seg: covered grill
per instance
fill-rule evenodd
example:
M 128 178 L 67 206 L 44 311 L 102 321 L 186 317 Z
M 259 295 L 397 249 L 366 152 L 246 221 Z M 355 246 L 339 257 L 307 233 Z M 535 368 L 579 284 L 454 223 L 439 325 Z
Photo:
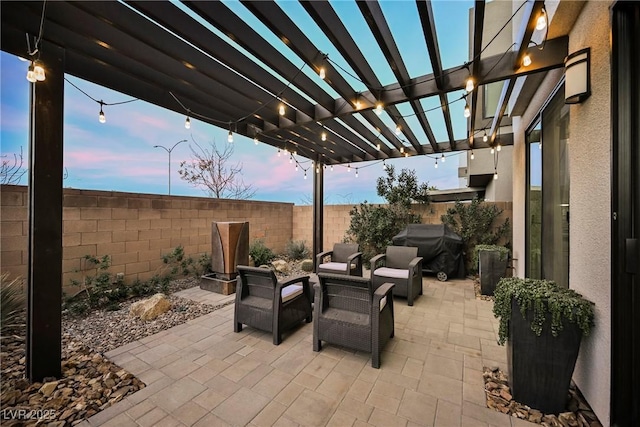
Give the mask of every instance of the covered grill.
M 465 274 L 464 268 L 463 251 L 463 243 L 462 238 L 443 224 L 410 224 L 392 239 L 394 246 L 410 246 L 418 248 L 418 256 L 423 257 L 423 272 L 436 273 L 438 280 L 445 281 L 449 278 L 464 278 Z

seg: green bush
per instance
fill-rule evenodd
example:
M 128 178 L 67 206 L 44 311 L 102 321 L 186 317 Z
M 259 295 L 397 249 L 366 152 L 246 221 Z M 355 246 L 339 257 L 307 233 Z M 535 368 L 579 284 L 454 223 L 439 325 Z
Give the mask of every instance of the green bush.
M 0 330 L 2 333 L 18 325 L 21 315 L 22 310 L 26 307 L 26 302 L 22 287 L 23 285 L 23 279 L 19 277 L 9 280 L 9 273 L 3 273 L 0 277 L 0 300 L 1 304 L 0 313 Z
M 474 265 L 474 254 L 473 250 L 476 245 L 497 245 L 501 241 L 508 237 L 510 230 L 510 223 L 508 218 L 501 224 L 496 224 L 497 218 L 502 214 L 503 210 L 492 204 L 485 204 L 484 201 L 478 198 L 474 198 L 470 203 L 463 203 L 457 200 L 454 207 L 447 210 L 446 214 L 441 216 L 441 221 L 453 231 L 460 235 L 463 240 L 463 248 L 467 272 L 477 273 L 477 263 Z M 505 246 L 509 246 L 508 242 Z
M 305 241 L 298 241 L 290 240 L 285 247 L 285 253 L 288 258 L 292 260 L 300 260 L 308 257 L 310 253 L 309 249 L 305 246 Z
M 251 244 L 249 250 L 249 254 L 253 260 L 255 266 L 265 265 L 275 259 L 275 255 L 273 251 L 265 245 L 263 239 L 255 239 Z
M 554 282 L 545 280 L 513 277 L 501 279 L 495 290 L 493 312 L 496 318 L 499 318 L 499 344 L 504 344 L 508 338 L 509 330 L 509 321 L 512 314 L 512 299 L 515 299 L 523 317 L 526 318 L 528 310 L 533 310 L 533 317 L 530 329 L 539 337 L 548 314 L 551 314 L 551 331 L 553 336 L 557 336 L 562 330 L 564 321 L 578 324 L 584 336 L 588 336 L 594 323 L 594 304 L 584 298 L 573 290 L 560 287 Z
M 345 241 L 353 241 L 358 242 L 365 264 L 374 256 L 385 251 L 387 246 L 392 244 L 392 238 L 409 224 L 421 222 L 421 217 L 413 212 L 411 208 L 413 203 L 429 204 L 430 200 L 428 191 L 434 188 L 425 183 L 418 184 L 415 172 L 404 169 L 397 176 L 393 166 L 387 166 L 385 177 L 379 177 L 377 181 L 377 194 L 388 202 L 388 205 L 373 205 L 365 202 L 355 207 L 350 211 L 351 220 Z

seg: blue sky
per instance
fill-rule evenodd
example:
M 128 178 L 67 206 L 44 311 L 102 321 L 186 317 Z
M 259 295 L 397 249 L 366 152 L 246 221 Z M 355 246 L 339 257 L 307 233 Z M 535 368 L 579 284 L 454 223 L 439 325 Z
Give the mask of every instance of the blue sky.
M 62 185 L 74 188 L 165 194 L 168 190 L 168 156 L 166 151 L 152 146 L 162 145 L 168 148 L 184 138 L 205 145 L 215 141 L 219 145 L 226 144 L 228 129 L 222 129 L 193 119 L 190 131 L 184 128 L 184 116 L 141 101 L 104 107 L 107 123 L 98 123 L 99 105 L 65 82 L 64 129 L 64 165 L 68 175 Z M 298 173 L 285 155 L 278 157 L 276 148 L 262 143 L 255 145 L 253 140 L 235 134 L 233 162 L 243 164 L 243 181 L 256 189 L 255 200 L 279 201 L 306 204 L 312 200 L 312 182 L 311 169 L 304 181 L 302 169 Z M 0 55 L 0 127 L 1 155 L 12 156 L 23 148 L 26 157 L 28 147 L 28 82 L 25 77 L 28 64 L 3 51 Z M 325 202 L 330 203 L 357 203 L 362 201 L 379 202 L 375 189 L 376 178 L 385 174 L 382 165 L 369 163 L 353 164 L 350 173 L 346 167 L 335 167 L 325 173 Z M 415 2 L 402 2 L 403 8 L 395 8 L 393 1 L 381 4 L 412 76 L 430 73 L 431 69 L 422 34 L 416 31 L 418 21 L 409 5 L 415 8 Z M 449 38 L 439 34 L 441 51 L 445 68 L 461 64 L 466 58 L 468 41 L 467 19 L 459 16 L 461 10 L 468 10 L 470 2 L 443 2 L 433 3 L 437 18 L 447 23 L 435 22 L 440 29 L 454 20 L 462 22 L 464 31 L 448 32 Z M 458 188 L 457 170 L 460 156 L 448 152 L 449 160 L 435 169 L 433 159 L 423 156 L 388 161 L 399 169 L 406 168 L 415 170 L 421 182 L 426 181 L 440 189 Z M 175 195 L 204 196 L 204 192 L 180 179 L 178 171 L 180 161 L 190 159 L 189 143 L 182 143 L 173 150 L 171 166 L 171 193 Z M 130 97 L 67 75 L 68 79 L 93 98 L 109 103 L 128 101 Z M 336 2 L 337 14 L 354 17 L 348 27 L 364 38 L 368 33 L 361 15 L 353 13 L 357 7 L 352 2 Z M 451 105 L 457 138 L 464 138 L 464 122 L 461 102 Z M 446 136 L 440 110 L 427 114 L 438 140 L 444 140 Z M 381 60 L 375 70 L 384 85 L 394 80 L 386 61 Z M 291 16 L 302 16 L 298 2 L 280 2 L 283 9 Z M 328 45 L 317 30 L 313 39 L 322 48 Z M 437 100 L 427 99 L 421 102 L 426 109 L 438 104 Z M 402 114 L 411 114 L 412 110 L 406 106 L 398 106 Z M 338 55 L 328 51 L 332 60 L 342 61 Z M 310 163 L 299 156 L 302 166 L 309 167 Z M 407 24 L 406 13 L 412 14 L 411 25 Z M 313 28 L 314 24 L 310 21 L 305 28 Z M 230 3 L 230 7 L 239 7 L 237 3 Z M 367 56 L 381 54 L 366 52 Z M 361 46 L 372 46 L 365 41 Z M 451 100 L 460 94 L 452 94 Z M 358 166 L 358 178 L 354 176 Z

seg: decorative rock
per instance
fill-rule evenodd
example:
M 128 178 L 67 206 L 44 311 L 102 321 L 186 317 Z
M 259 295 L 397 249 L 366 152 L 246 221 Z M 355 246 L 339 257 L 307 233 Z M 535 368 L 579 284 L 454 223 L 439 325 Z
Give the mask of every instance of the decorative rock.
M 168 311 L 171 307 L 171 303 L 164 294 L 158 293 L 149 298 L 132 304 L 130 308 L 130 314 L 141 319 L 146 321 L 151 320 Z
M 289 270 L 289 266 L 287 262 L 283 260 L 276 260 L 271 263 L 277 272 L 284 273 L 288 272 Z
M 496 367 L 486 368 L 482 371 L 485 384 L 485 391 L 487 407 L 523 420 L 539 424 L 545 427 L 602 427 L 584 399 L 573 384 L 569 390 L 568 411 L 562 413 L 557 416 L 552 414 L 543 414 L 538 410 L 519 403 L 513 400 L 506 375 Z M 577 411 L 571 411 L 574 407 Z
M 59 382 L 58 381 L 54 381 L 52 382 L 48 382 L 43 385 L 42 386 L 39 390 L 39 392 L 48 397 L 49 396 L 54 392 L 57 387 Z

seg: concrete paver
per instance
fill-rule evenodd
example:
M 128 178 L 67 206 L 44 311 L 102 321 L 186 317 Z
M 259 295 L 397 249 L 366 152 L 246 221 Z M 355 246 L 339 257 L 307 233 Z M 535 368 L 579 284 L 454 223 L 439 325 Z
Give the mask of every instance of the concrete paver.
M 507 349 L 496 344 L 497 321 L 493 319 L 491 302 L 474 299 L 472 282 L 468 280 L 452 280 L 444 283 L 428 277 L 423 279 L 424 294 L 410 308 L 402 297 L 395 300 L 396 334 L 381 354 L 381 369 L 372 369 L 370 354 L 325 344 L 320 352 L 312 352 L 312 324 L 303 324 L 284 335 L 282 345 L 273 346 L 270 334 L 245 326 L 240 333 L 233 333 L 233 295 L 225 296 L 194 288 L 179 292 L 180 296 L 223 307 L 209 314 L 162 332 L 108 352 L 106 356 L 145 382 L 146 387 L 94 416 L 82 425 L 91 426 L 139 426 L 151 425 L 174 426 L 297 426 L 301 425 L 336 426 L 513 426 L 512 418 L 485 407 L 482 366 L 505 366 Z

